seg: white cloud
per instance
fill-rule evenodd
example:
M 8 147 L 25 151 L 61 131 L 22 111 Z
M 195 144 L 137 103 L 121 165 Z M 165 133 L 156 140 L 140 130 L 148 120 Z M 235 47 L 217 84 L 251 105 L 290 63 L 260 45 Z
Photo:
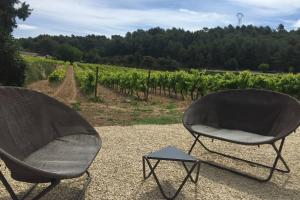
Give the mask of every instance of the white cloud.
M 185 13 L 195 15 L 197 15 L 197 12 L 187 9 L 185 9 L 181 8 L 180 10 L 179 8 L 179 11 Z
M 236 21 L 235 16 L 231 16 L 212 12 L 201 12 L 184 9 L 140 9 L 118 8 L 109 7 L 107 4 L 99 5 L 99 3 L 95 6 L 94 2 L 90 0 L 85 1 L 79 0 L 55 0 L 49 1 L 31 0 L 27 0 L 33 10 L 30 20 L 36 22 L 33 24 L 38 24 L 39 30 L 43 30 L 47 29 L 51 32 L 59 30 L 64 34 L 76 34 L 85 35 L 93 32 L 107 35 L 116 34 L 124 34 L 128 31 L 136 30 L 138 28 L 143 28 L 159 26 L 165 28 L 176 27 L 191 30 L 197 30 L 203 27 L 225 26 Z M 47 24 L 43 23 L 42 19 L 47 19 Z
M 236 3 L 243 7 L 248 8 L 251 10 L 255 10 L 258 13 L 266 15 L 273 15 L 292 14 L 297 12 L 300 8 L 300 0 L 227 0 L 233 3 Z
M 294 28 L 300 28 L 300 19 L 296 21 L 293 25 Z
M 18 29 L 23 30 L 30 30 L 37 29 L 37 27 L 32 25 L 24 24 L 18 24 Z
M 278 9 L 295 8 L 300 8 L 300 1 L 298 0 L 229 0 L 231 1 L 240 3 L 255 6 L 270 9 Z

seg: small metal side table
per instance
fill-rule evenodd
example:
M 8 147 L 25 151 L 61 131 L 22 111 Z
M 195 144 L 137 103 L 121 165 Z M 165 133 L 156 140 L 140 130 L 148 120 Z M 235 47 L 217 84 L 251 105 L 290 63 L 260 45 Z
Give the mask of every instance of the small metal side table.
M 153 173 L 153 175 L 155 180 L 164 198 L 169 199 L 174 199 L 179 193 L 188 179 L 189 178 L 193 183 L 197 183 L 198 181 L 199 172 L 200 166 L 200 161 L 196 158 L 192 156 L 189 155 L 181 150 L 177 148 L 172 146 L 168 146 L 168 147 L 162 149 L 155 152 L 150 153 L 144 156 L 143 157 L 143 172 L 144 180 L 148 179 Z M 167 161 L 178 161 L 182 163 L 187 173 L 187 176 L 186 176 L 176 192 L 172 197 L 168 197 L 163 190 L 163 189 L 155 172 L 155 170 L 158 165 L 162 160 Z M 147 162 L 150 171 L 146 176 L 146 168 L 145 163 Z M 195 180 L 192 176 L 192 172 L 193 172 L 196 167 L 197 169 Z M 192 163 L 192 166 L 189 170 L 186 164 L 187 163 Z M 156 163 L 152 166 L 150 162 L 150 160 L 156 160 Z

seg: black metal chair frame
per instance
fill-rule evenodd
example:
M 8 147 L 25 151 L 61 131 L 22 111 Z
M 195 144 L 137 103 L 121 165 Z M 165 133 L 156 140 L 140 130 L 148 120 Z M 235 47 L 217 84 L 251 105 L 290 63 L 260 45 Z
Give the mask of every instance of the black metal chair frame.
M 0 179 L 3 184 L 13 200 L 23 200 L 25 199 L 32 193 L 39 183 L 34 184 L 33 186 L 29 188 L 27 192 L 21 197 L 18 197 L 9 183 L 1 171 L 0 172 Z M 59 179 L 53 179 L 50 184 L 49 186 L 48 186 L 34 197 L 33 196 L 32 200 L 36 200 L 40 199 L 48 193 L 58 185 L 62 181 Z M 89 172 L 87 171 L 86 170 L 86 175 L 87 175 L 85 183 L 81 192 L 78 196 L 78 200 L 84 199 L 85 193 L 89 184 L 91 181 L 91 177 Z
M 281 154 L 285 140 L 285 138 L 282 138 L 279 147 L 279 149 L 275 144 L 276 141 L 270 144 L 273 148 L 276 153 L 276 156 L 272 165 L 273 166 L 270 166 L 263 164 L 244 159 L 226 154 L 209 149 L 199 138 L 200 138 L 201 134 L 191 132 L 191 133 L 195 139 L 188 153 L 188 154 L 192 154 L 191 153 L 197 143 L 199 143 L 204 149 L 210 153 L 219 155 L 233 160 L 237 160 L 254 165 L 258 167 L 266 168 L 270 169 L 270 172 L 267 178 L 263 178 L 251 175 L 247 173 L 242 172 L 235 169 L 229 168 L 225 166 L 215 163 L 209 161 L 203 160 L 200 159 L 202 163 L 204 163 L 220 169 L 221 169 L 252 179 L 261 182 L 266 182 L 270 180 L 275 170 L 283 173 L 287 173 L 291 172 L 289 167 L 284 159 Z M 281 169 L 277 168 L 277 166 L 279 159 L 283 164 L 285 168 L 286 169 Z
M 148 158 L 147 156 L 143 156 L 143 174 L 144 180 L 148 179 L 152 174 L 164 198 L 167 199 L 171 200 L 176 198 L 179 193 L 189 178 L 193 183 L 197 183 L 198 181 L 199 174 L 200 168 L 200 164 L 201 164 L 199 160 L 197 161 L 180 161 L 177 159 L 170 159 Z M 170 161 L 177 161 L 181 162 L 185 169 L 187 173 L 186 177 L 185 177 L 177 190 L 173 196 L 170 196 L 172 197 L 166 195 L 158 178 L 155 172 L 155 170 L 160 162 L 161 160 Z M 192 173 L 197 166 L 197 170 L 195 180 L 192 176 Z M 189 170 L 186 164 L 187 163 L 193 163 L 192 167 Z M 146 172 L 146 161 L 147 163 L 150 171 L 147 175 Z M 150 160 L 156 160 L 156 162 L 152 167 Z

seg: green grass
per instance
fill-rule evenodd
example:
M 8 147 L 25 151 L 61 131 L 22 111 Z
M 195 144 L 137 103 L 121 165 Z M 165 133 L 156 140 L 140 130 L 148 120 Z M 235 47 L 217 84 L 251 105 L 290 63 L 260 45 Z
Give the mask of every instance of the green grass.
M 150 112 L 154 110 L 154 108 L 152 107 L 145 106 L 143 107 L 137 107 L 133 110 L 140 112 Z
M 150 102 L 150 105 L 159 105 L 160 103 L 161 102 L 157 101 L 154 100 Z
M 134 119 L 138 119 L 142 113 L 138 110 L 136 109 L 135 109 L 132 114 L 132 116 Z
M 76 101 L 76 102 L 71 103 L 72 108 L 76 111 L 81 111 L 81 102 L 80 101 Z
M 159 124 L 157 125 L 172 124 L 181 123 L 182 117 L 183 116 L 177 115 L 166 115 L 164 116 L 154 116 L 142 118 L 135 119 L 130 123 L 133 124 Z
M 103 99 L 101 96 L 94 97 L 96 96 L 91 96 L 93 97 L 89 97 L 89 101 L 96 103 L 105 103 L 104 97 Z
M 170 103 L 165 107 L 167 108 L 165 109 L 172 110 L 176 108 L 176 104 L 172 102 Z

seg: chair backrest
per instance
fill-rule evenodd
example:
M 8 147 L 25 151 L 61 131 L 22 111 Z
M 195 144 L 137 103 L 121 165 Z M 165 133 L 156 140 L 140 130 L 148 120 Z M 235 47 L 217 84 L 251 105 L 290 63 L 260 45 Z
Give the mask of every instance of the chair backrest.
M 6 153 L 20 160 L 24 159 L 27 156 L 56 138 L 74 134 L 96 134 L 96 131 L 76 112 L 67 106 L 48 96 L 41 93 L 25 89 L 12 87 L 0 87 L 0 158 L 1 156 L 1 151 Z
M 269 136 L 280 137 L 288 134 L 296 129 L 300 123 L 300 105 L 297 100 L 287 95 L 280 93 L 264 90 L 249 89 L 245 90 L 228 90 L 210 94 L 194 102 L 187 110 L 184 115 L 183 122 L 186 127 L 193 124 L 203 124 L 219 128 L 236 129 Z

